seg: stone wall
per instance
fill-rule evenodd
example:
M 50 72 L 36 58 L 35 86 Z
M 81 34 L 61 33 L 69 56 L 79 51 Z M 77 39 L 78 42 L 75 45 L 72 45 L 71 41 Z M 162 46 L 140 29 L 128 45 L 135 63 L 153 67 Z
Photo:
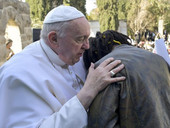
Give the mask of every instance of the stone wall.
M 100 26 L 99 21 L 95 20 L 96 21 L 89 21 L 91 34 L 90 35 L 91 37 L 95 37 L 96 33 L 96 32 L 100 31 Z M 127 35 L 127 24 L 126 20 L 119 20 L 119 23 L 118 32 L 122 33 L 126 35 Z
M 96 21 L 89 21 L 90 27 L 90 32 L 91 30 L 90 37 L 95 37 L 96 36 L 96 32 L 100 31 L 100 26 L 99 21 L 95 20 Z
M 118 31 L 119 32 L 123 34 L 127 35 L 127 21 L 125 20 L 119 20 L 119 24 Z
M 19 27 L 21 40 L 22 45 L 22 49 L 23 48 L 29 44 L 32 43 L 32 34 L 31 23 L 30 14 L 29 5 L 27 3 L 19 1 L 20 0 L 0 0 L 0 65 L 7 60 L 5 60 L 6 53 L 5 50 L 6 50 L 5 41 L 6 43 L 5 34 L 6 27 L 8 23 L 8 21 L 10 21 L 11 20 L 15 22 L 18 27 Z

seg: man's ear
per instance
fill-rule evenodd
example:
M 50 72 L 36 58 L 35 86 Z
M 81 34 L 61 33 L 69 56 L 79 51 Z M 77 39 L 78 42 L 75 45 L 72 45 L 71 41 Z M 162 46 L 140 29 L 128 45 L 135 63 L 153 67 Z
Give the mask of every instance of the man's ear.
M 48 39 L 52 46 L 53 45 L 57 45 L 57 33 L 55 31 L 51 31 L 48 35 Z

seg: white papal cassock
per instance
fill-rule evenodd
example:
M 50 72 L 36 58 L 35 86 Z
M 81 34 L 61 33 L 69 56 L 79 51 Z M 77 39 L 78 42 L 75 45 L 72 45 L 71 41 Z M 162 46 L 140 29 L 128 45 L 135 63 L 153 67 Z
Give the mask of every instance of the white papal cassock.
M 58 56 L 41 40 L 31 44 L 25 48 L 22 52 L 17 54 L 13 57 L 0 68 L 0 128 L 59 128 L 81 128 L 86 126 L 87 122 L 87 114 L 84 108 L 78 99 L 76 95 L 82 86 L 83 83 L 81 82 L 85 80 L 85 73 L 82 60 L 78 63 L 73 66 L 66 66 L 64 62 L 60 60 Z

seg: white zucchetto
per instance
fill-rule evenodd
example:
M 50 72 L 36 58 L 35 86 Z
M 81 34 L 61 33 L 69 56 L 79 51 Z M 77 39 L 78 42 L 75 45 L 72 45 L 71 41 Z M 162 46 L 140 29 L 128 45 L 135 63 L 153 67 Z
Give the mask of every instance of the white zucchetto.
M 85 17 L 84 14 L 75 8 L 71 6 L 67 6 L 61 5 L 51 10 L 46 16 L 43 23 L 51 23 L 65 21 L 73 20 L 81 17 Z

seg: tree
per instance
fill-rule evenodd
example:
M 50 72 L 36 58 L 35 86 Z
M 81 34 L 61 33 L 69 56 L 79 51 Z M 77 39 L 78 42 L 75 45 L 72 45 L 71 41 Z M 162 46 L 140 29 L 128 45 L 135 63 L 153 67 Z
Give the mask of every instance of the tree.
M 91 14 L 87 16 L 88 20 L 99 20 L 99 10 L 100 9 L 96 8 L 94 9 L 89 13 Z
M 31 14 L 33 18 L 38 18 L 42 21 L 43 21 L 45 17 L 50 10 L 56 6 L 61 5 L 59 4 L 63 4 L 63 0 L 26 0 L 26 2 L 28 2 L 30 6 Z
M 30 8 L 30 11 L 32 23 L 32 26 L 35 28 L 41 28 L 42 24 L 43 21 L 48 12 L 55 7 L 59 5 L 63 4 L 63 0 L 27 0 L 25 1 L 29 4 Z
M 117 30 L 119 25 L 118 16 L 118 0 L 97 0 L 97 5 L 99 9 L 99 16 L 100 28 L 101 32 L 106 30 L 108 29 Z
M 147 10 L 147 9 L 150 5 L 150 2 L 149 4 L 148 0 L 134 0 L 136 1 L 131 1 L 130 5 L 131 7 L 131 8 L 128 12 L 127 19 L 129 26 L 132 30 L 134 34 L 137 31 L 142 31 L 150 26 L 152 23 L 153 21 L 155 24 L 156 20 L 156 16 L 152 16 L 154 15 Z
M 170 23 L 169 19 L 170 17 L 170 13 L 169 15 L 170 9 L 170 1 L 168 0 L 149 0 L 151 3 L 151 5 L 148 9 L 152 14 L 157 16 L 157 20 L 163 20 L 164 24 L 164 29 L 166 29 L 169 33 L 170 31 L 170 27 L 169 29 Z
M 99 9 L 99 19 L 101 31 L 108 29 L 118 30 L 116 29 L 118 26 L 118 20 L 125 19 L 127 22 L 128 30 L 128 34 L 132 36 L 133 36 L 136 31 L 144 31 L 146 28 L 152 31 L 154 31 L 158 29 L 158 19 L 162 18 L 164 21 L 164 26 L 167 31 L 170 32 L 170 27 L 169 29 L 170 23 L 169 18 L 170 20 L 170 13 L 169 15 L 170 9 L 170 1 L 168 0 L 104 0 L 97 0 L 97 4 Z
M 86 10 L 85 8 L 86 0 L 78 0 L 80 1 L 74 0 L 26 0 L 26 1 L 30 6 L 30 11 L 32 23 L 32 26 L 36 28 L 41 28 L 42 24 L 43 21 L 48 12 L 55 7 L 61 5 L 61 4 L 70 5 L 75 7 L 79 10 L 86 15 Z
M 133 33 L 138 30 L 140 30 L 142 31 L 147 28 L 148 29 L 152 31 L 156 31 L 158 28 L 158 19 L 165 19 L 163 20 L 167 22 L 165 23 L 164 24 L 165 28 L 167 23 L 168 26 L 168 20 L 164 20 L 168 18 L 168 12 L 170 8 L 170 1 L 168 0 L 135 0 L 130 0 L 125 4 L 127 4 L 126 9 L 128 13 L 127 18 L 128 25 L 129 29 L 133 31 Z
M 72 6 L 76 8 L 80 11 L 86 16 L 86 7 L 85 9 L 86 0 L 69 0 L 68 2 L 70 6 Z
M 128 0 L 119 0 L 118 3 L 118 18 L 121 19 L 127 19 L 128 10 L 130 9 L 128 5 L 129 1 L 130 0 L 126 1 Z

